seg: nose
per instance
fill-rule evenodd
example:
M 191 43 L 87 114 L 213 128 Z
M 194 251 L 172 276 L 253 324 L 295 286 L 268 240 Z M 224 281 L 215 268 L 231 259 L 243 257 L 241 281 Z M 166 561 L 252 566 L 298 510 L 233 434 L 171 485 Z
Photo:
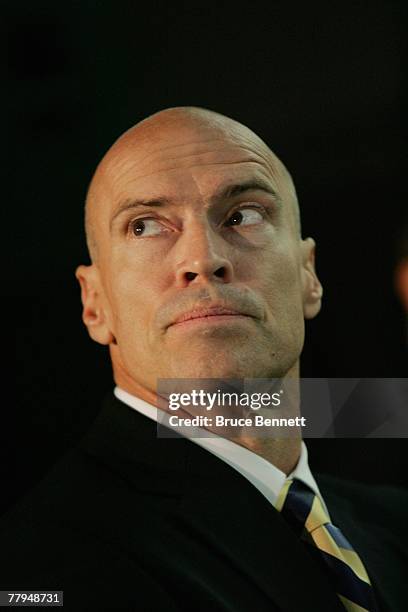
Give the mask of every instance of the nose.
M 204 282 L 231 283 L 233 277 L 233 267 L 227 252 L 227 246 L 221 236 L 216 233 L 209 223 L 196 221 L 191 227 L 184 229 L 177 243 L 176 284 L 180 287 L 185 287 L 193 283 L 197 284 Z

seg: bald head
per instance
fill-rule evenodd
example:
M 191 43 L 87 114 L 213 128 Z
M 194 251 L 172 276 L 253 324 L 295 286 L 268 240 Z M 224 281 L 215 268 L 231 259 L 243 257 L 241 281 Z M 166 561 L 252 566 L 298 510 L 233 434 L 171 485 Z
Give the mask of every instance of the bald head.
M 155 161 L 155 153 L 169 149 L 170 155 L 164 170 L 172 169 L 171 163 L 177 166 L 177 160 L 183 157 L 184 149 L 197 142 L 198 148 L 194 153 L 197 163 L 205 163 L 205 142 L 216 142 L 220 151 L 229 146 L 255 149 L 273 176 L 277 176 L 284 187 L 282 195 L 290 209 L 296 230 L 300 236 L 300 216 L 295 188 L 291 177 L 285 166 L 269 148 L 263 140 L 247 127 L 232 119 L 216 112 L 198 107 L 175 107 L 160 111 L 139 122 L 120 136 L 106 153 L 97 167 L 88 189 L 85 207 L 85 227 L 88 249 L 92 261 L 97 263 L 100 247 L 100 235 L 103 223 L 102 219 L 113 195 L 116 180 L 123 170 L 133 164 L 138 175 L 143 177 L 149 175 L 149 159 Z
M 116 384 L 148 400 L 161 378 L 280 378 L 285 373 L 297 371 L 304 334 L 304 318 L 313 318 L 320 309 L 321 287 L 314 270 L 314 240 L 300 238 L 296 193 L 288 171 L 262 139 L 240 123 L 214 112 L 194 107 L 182 107 L 164 110 L 142 121 L 123 134 L 113 145 L 100 162 L 90 185 L 87 198 L 87 236 L 93 264 L 78 267 L 75 274 L 80 282 L 84 321 L 92 338 L 102 344 L 109 345 Z M 184 324 L 180 319 L 190 312 L 209 307 L 231 311 L 227 315 L 194 317 Z

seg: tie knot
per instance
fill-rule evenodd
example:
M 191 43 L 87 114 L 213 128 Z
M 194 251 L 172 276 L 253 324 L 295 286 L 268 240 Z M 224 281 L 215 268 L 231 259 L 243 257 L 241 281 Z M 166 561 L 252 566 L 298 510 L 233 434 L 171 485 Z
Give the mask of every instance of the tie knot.
M 300 535 L 304 529 L 309 533 L 331 521 L 319 498 L 306 484 L 297 479 L 287 479 L 282 488 L 277 499 L 276 508 Z

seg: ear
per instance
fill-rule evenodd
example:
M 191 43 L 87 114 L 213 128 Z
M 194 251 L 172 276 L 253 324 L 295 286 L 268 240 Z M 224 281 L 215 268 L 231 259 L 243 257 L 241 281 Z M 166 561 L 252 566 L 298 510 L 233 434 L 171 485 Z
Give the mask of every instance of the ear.
M 107 324 L 107 319 L 103 303 L 103 288 L 100 279 L 99 269 L 93 264 L 89 266 L 80 265 L 76 270 L 75 275 L 80 284 L 81 290 L 81 298 L 83 306 L 82 319 L 88 330 L 90 337 L 95 341 L 103 345 L 107 345 L 112 343 L 116 343 L 115 339 Z
M 301 246 L 302 252 L 302 268 L 301 272 L 302 280 L 303 305 L 304 319 L 312 319 L 319 313 L 321 306 L 321 302 L 323 291 L 322 286 L 317 276 L 315 269 L 315 243 L 312 238 L 303 239 Z
M 397 294 L 401 301 L 403 306 L 408 314 L 408 257 L 399 263 L 395 269 L 394 278 L 395 287 Z

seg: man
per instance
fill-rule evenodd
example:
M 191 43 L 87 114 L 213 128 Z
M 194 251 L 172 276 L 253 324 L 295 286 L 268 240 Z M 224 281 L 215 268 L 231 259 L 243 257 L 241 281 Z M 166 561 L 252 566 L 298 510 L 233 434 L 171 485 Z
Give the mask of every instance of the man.
M 1 581 L 1 589 L 64 589 L 64 605 L 70 609 L 260 611 L 405 610 L 407 603 L 403 571 L 408 557 L 402 522 L 407 510 L 407 495 L 395 489 L 371 487 L 311 475 L 299 430 L 289 437 L 236 435 L 232 438 L 157 438 L 156 420 L 170 409 L 157 391 L 158 379 L 280 379 L 297 381 L 304 336 L 304 319 L 318 315 L 323 290 L 315 272 L 313 239 L 302 239 L 295 189 L 287 169 L 258 136 L 237 122 L 205 109 L 181 107 L 162 111 L 137 124 L 117 140 L 101 161 L 90 184 L 86 205 L 86 229 L 92 265 L 78 267 L 76 274 L 81 286 L 83 319 L 93 340 L 109 347 L 116 387 L 114 396 L 108 397 L 98 418 L 81 444 L 59 463 L 32 496 L 11 513 L 3 525 L 1 540 L 7 559 Z M 325 549 L 324 537 L 340 542 L 336 553 Z M 316 508 L 325 518 L 317 525 Z M 306 522 L 298 523 L 299 508 Z M 292 499 L 299 505 L 292 511 Z

